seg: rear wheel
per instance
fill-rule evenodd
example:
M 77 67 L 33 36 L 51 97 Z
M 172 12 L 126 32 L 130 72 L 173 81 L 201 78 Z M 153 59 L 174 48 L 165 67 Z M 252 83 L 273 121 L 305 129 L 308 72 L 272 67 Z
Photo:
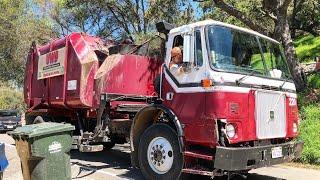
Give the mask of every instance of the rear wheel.
M 139 162 L 140 168 L 142 173 L 146 179 L 161 179 L 165 180 L 170 179 L 178 179 L 181 173 L 183 165 L 183 156 L 180 151 L 178 137 L 175 131 L 169 126 L 165 124 L 154 124 L 147 129 L 143 134 L 140 139 L 139 152 Z
M 109 142 L 104 142 L 102 143 L 104 147 L 105 150 L 109 150 L 113 148 L 115 146 L 115 142 L 111 141 Z
M 45 122 L 42 116 L 38 116 L 34 119 L 33 124 L 37 124 Z

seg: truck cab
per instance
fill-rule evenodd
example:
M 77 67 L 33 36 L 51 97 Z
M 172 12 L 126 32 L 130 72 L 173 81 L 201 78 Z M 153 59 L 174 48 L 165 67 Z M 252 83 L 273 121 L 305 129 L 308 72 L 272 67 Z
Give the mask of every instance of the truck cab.
M 165 23 L 159 26 L 158 30 L 166 34 L 166 54 L 159 81 L 159 101 L 140 110 L 134 118 L 131 130 L 131 137 L 132 164 L 140 169 L 145 177 L 153 179 L 177 179 L 182 172 L 212 176 L 229 175 L 247 172 L 251 169 L 268 166 L 290 161 L 301 154 L 303 143 L 297 140 L 299 121 L 296 90 L 280 43 L 275 40 L 251 30 L 211 20 L 207 20 L 170 29 Z M 174 71 L 169 67 L 172 60 L 171 50 L 178 46 L 182 52 L 182 63 L 177 65 L 178 69 Z

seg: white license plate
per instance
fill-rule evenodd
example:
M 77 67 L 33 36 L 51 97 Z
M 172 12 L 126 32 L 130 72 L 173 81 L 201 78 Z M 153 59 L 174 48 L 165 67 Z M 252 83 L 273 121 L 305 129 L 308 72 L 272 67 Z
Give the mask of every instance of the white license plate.
M 13 126 L 9 125 L 6 127 L 9 129 L 13 129 Z
M 271 149 L 272 153 L 272 158 L 279 158 L 283 156 L 282 151 L 282 147 L 275 147 Z

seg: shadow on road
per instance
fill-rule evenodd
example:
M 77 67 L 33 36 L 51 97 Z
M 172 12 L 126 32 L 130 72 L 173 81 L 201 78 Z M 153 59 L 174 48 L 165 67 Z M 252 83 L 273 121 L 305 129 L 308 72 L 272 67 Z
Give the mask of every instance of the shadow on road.
M 118 177 L 132 179 L 143 180 L 142 173 L 141 175 L 140 171 L 132 167 L 130 163 L 130 155 L 128 151 L 128 146 L 121 146 L 110 150 L 106 150 L 101 152 L 89 153 L 81 153 L 75 150 L 71 152 L 72 165 L 76 165 L 80 166 L 80 171 L 75 179 L 85 177 L 95 173 L 99 170 L 105 170 L 109 168 L 112 169 L 124 170 L 124 173 L 121 173 L 121 175 L 117 175 Z M 283 180 L 278 178 L 270 176 L 261 175 L 254 173 L 249 173 L 247 180 Z M 185 179 L 210 180 L 210 177 L 197 175 L 182 174 L 181 179 Z M 225 180 L 229 179 L 226 176 L 222 177 L 217 177 L 213 180 Z M 232 180 L 244 180 L 244 178 L 237 176 L 232 178 Z M 86 172 L 85 175 L 79 175 L 83 172 Z
M 283 179 L 270 176 L 260 175 L 255 173 L 251 173 L 246 177 L 248 178 L 239 177 L 241 176 L 236 176 L 230 179 L 231 180 L 285 180 Z M 181 179 L 192 180 L 194 179 L 199 180 L 210 180 L 211 178 L 206 176 L 194 175 L 183 174 L 181 177 Z M 216 177 L 212 180 L 226 180 L 228 179 L 227 176 L 222 176 L 224 177 Z
M 118 177 L 137 179 L 143 179 L 141 174 L 140 171 L 132 167 L 131 166 L 130 158 L 130 154 L 122 150 L 127 147 L 120 146 L 120 150 L 119 147 L 118 147 L 114 149 L 101 151 L 102 152 L 88 153 L 82 153 L 76 150 L 72 151 L 71 150 L 71 155 L 72 163 L 82 167 L 86 167 L 86 170 L 92 169 L 92 170 L 94 174 L 94 170 L 97 170 L 108 169 L 108 168 L 125 170 L 125 172 Z M 88 174 L 89 175 L 93 173 Z

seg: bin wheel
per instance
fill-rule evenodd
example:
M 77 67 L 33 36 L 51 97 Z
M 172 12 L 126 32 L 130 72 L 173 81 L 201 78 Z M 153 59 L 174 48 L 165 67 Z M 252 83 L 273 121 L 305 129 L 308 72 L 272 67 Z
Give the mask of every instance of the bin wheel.
M 104 142 L 102 143 L 104 147 L 105 150 L 109 150 L 113 148 L 115 146 L 115 142 L 111 141 L 112 142 Z
M 141 137 L 139 146 L 138 151 L 139 162 L 140 168 L 142 173 L 146 179 L 159 179 L 163 180 L 172 179 L 178 179 L 181 173 L 183 165 L 183 156 L 180 151 L 178 137 L 175 131 L 169 126 L 165 124 L 154 124 L 145 131 Z
M 45 123 L 43 122 L 45 122 L 43 118 L 40 116 L 38 116 L 34 119 L 33 124 Z

